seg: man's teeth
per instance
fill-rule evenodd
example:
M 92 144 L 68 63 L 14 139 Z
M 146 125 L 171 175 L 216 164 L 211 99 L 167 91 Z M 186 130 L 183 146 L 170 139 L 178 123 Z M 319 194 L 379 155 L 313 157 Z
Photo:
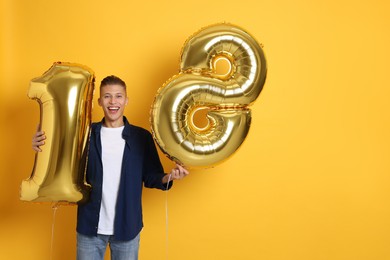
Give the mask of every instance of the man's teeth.
M 108 107 L 109 110 L 115 110 L 115 111 L 120 109 L 118 108 L 120 107 Z

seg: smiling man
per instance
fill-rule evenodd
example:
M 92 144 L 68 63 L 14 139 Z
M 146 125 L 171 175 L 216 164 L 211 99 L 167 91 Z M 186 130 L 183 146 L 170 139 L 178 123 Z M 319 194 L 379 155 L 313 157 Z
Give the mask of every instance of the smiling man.
M 100 97 L 98 100 L 99 105 L 101 106 L 104 112 L 104 127 L 112 128 L 116 128 L 124 126 L 124 121 L 123 116 L 125 107 L 128 103 L 128 98 L 127 96 L 125 83 L 120 79 L 114 76 L 110 76 L 103 79 L 101 84 L 100 91 Z
M 77 221 L 77 259 L 81 260 L 94 259 L 99 259 L 103 260 L 107 245 L 110 245 L 111 259 L 122 260 L 134 260 L 138 259 L 140 232 L 143 226 L 141 198 L 143 186 L 150 188 L 157 188 L 163 190 L 172 186 L 171 180 L 184 178 L 189 172 L 178 164 L 169 174 L 165 174 L 162 166 L 151 134 L 147 130 L 130 124 L 124 115 L 124 110 L 128 100 L 125 82 L 116 76 L 108 76 L 102 80 L 100 87 L 100 95 L 98 102 L 104 113 L 103 121 L 92 124 L 90 137 L 86 180 L 92 187 L 89 201 L 78 206 Z M 38 131 L 33 137 L 32 146 L 35 151 L 41 151 L 40 146 L 44 145 L 45 135 L 43 131 Z

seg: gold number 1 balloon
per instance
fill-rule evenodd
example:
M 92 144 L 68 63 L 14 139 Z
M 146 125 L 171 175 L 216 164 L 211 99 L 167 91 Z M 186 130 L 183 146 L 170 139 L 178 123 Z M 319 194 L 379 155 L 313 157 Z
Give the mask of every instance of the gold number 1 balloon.
M 87 199 L 89 187 L 85 182 L 84 176 L 88 149 L 93 94 L 95 74 L 89 68 L 77 64 L 57 62 L 46 72 L 40 77 L 33 79 L 30 83 L 28 97 L 37 101 L 40 106 L 40 128 L 45 131 L 46 137 L 45 144 L 42 148 L 42 152 L 36 153 L 34 167 L 30 178 L 22 182 L 20 198 L 25 201 L 44 202 L 67 202 L 72 203 L 81 202 Z
M 262 48 L 251 35 L 239 27 L 229 24 L 216 24 L 202 29 L 189 38 L 182 49 L 180 67 L 180 72 L 165 83 L 158 91 L 151 109 L 150 121 L 153 135 L 158 145 L 169 158 L 190 168 L 200 168 L 213 166 L 228 158 L 241 146 L 249 131 L 251 119 L 251 112 L 249 108 L 259 96 L 265 82 L 267 70 L 265 57 Z M 205 126 L 198 126 L 193 119 L 202 111 L 207 111 L 207 122 Z M 218 64 L 220 60 L 228 61 L 228 70 L 224 73 L 218 73 Z

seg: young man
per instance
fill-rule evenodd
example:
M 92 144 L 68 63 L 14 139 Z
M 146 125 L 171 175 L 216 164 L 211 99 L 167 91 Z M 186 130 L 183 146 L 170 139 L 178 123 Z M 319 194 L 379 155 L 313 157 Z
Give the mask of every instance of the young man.
M 143 185 L 148 188 L 169 189 L 172 184 L 169 180 L 183 179 L 189 172 L 178 164 L 169 174 L 165 174 L 162 166 L 151 134 L 146 130 L 130 124 L 124 115 L 124 109 L 128 102 L 125 82 L 115 76 L 108 76 L 102 80 L 100 87 L 100 95 L 98 102 L 104 113 L 103 121 L 92 124 L 89 146 L 88 162 L 86 174 L 86 180 L 92 187 L 89 201 L 78 206 L 77 221 L 77 259 L 81 260 L 92 259 L 99 259 L 103 260 L 107 245 L 110 245 L 112 260 L 138 260 L 139 239 L 140 233 L 143 226 L 141 198 Z M 35 151 L 41 151 L 40 146 L 44 145 L 45 136 L 43 131 L 39 131 L 33 136 L 32 147 Z

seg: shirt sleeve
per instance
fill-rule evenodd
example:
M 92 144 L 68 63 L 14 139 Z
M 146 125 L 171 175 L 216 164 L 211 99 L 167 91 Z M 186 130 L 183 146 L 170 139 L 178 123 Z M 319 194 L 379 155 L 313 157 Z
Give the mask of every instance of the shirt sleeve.
M 145 149 L 143 178 L 144 186 L 148 188 L 155 188 L 159 189 L 164 190 L 170 189 L 172 187 L 173 181 L 171 181 L 167 184 L 162 184 L 162 180 L 165 175 L 164 170 L 162 165 L 154 142 L 151 134 L 147 131 L 145 145 L 146 145 Z

